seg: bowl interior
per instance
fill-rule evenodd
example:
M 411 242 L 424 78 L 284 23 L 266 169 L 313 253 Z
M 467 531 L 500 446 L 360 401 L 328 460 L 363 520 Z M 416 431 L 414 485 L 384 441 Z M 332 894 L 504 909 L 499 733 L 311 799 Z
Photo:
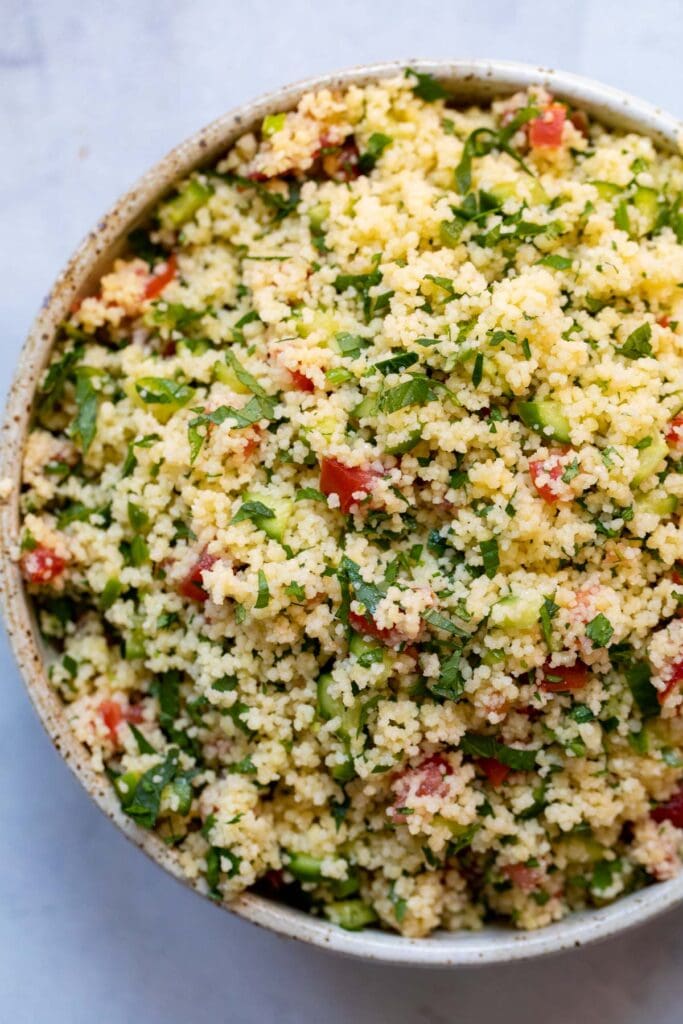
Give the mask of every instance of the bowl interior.
M 264 114 L 292 108 L 304 92 L 322 86 L 336 88 L 401 74 L 407 65 L 402 61 L 350 70 L 293 85 L 261 98 L 217 120 L 177 147 L 121 198 L 84 241 L 50 291 L 28 337 L 9 396 L 0 452 L 0 475 L 18 484 L 22 452 L 36 385 L 41 380 L 56 329 L 75 299 L 89 293 L 114 258 L 124 249 L 127 233 L 144 219 L 156 200 L 181 176 L 216 159 L 241 133 L 260 123 Z M 479 932 L 438 933 L 418 941 L 374 930 L 351 934 L 299 911 L 247 892 L 227 908 L 255 923 L 303 941 L 351 955 L 389 962 L 441 966 L 520 959 L 584 944 L 641 922 L 683 899 L 683 877 L 639 891 L 606 908 L 578 913 L 537 932 L 518 932 L 492 925 Z M 90 767 L 87 753 L 70 729 L 62 703 L 49 685 L 44 665 L 48 653 L 40 635 L 12 553 L 19 531 L 18 489 L 16 485 L 8 502 L 0 505 L 0 588 L 9 636 L 33 703 L 54 744 L 99 806 L 133 842 L 178 879 L 187 884 L 174 853 L 155 835 L 138 828 L 122 812 L 110 785 Z M 411 61 L 409 66 L 434 75 L 446 84 L 459 105 L 482 102 L 534 85 L 544 85 L 558 98 L 568 100 L 611 127 L 648 134 L 663 148 L 676 149 L 680 124 L 670 115 L 613 89 L 573 75 L 502 61 Z

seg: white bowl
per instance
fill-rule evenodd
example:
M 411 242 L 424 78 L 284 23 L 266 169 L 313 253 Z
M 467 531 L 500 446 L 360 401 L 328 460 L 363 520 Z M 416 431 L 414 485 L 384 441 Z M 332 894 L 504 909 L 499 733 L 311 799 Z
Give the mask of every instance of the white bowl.
M 0 476 L 19 482 L 21 457 L 35 390 L 43 375 L 57 326 L 64 319 L 74 299 L 87 294 L 125 244 L 125 237 L 176 179 L 202 164 L 210 163 L 250 126 L 259 124 L 265 114 L 293 108 L 305 91 L 326 86 L 337 88 L 400 74 L 407 64 L 394 62 L 356 68 L 286 87 L 228 113 L 178 146 L 122 197 L 80 246 L 46 299 L 25 344 L 8 401 L 0 449 Z M 542 930 L 527 933 L 492 925 L 477 932 L 438 932 L 427 938 L 411 939 L 376 930 L 352 933 L 266 898 L 246 893 L 226 909 L 273 931 L 342 953 L 378 961 L 429 966 L 500 962 L 532 957 L 576 946 L 620 932 L 683 900 L 683 876 L 669 882 L 653 885 L 604 908 L 577 913 Z M 90 767 L 87 753 L 68 725 L 63 705 L 50 686 L 44 666 L 44 649 L 17 565 L 9 555 L 19 533 L 18 485 L 7 503 L 0 506 L 0 586 L 10 640 L 33 703 L 54 744 L 97 804 L 134 843 L 174 876 L 189 885 L 173 852 L 154 834 L 140 829 L 121 810 L 111 785 Z M 414 61 L 409 66 L 434 75 L 448 85 L 455 99 L 464 103 L 483 101 L 533 85 L 540 85 L 612 126 L 649 135 L 664 148 L 677 148 L 681 124 L 667 113 L 609 87 L 574 75 L 505 61 Z

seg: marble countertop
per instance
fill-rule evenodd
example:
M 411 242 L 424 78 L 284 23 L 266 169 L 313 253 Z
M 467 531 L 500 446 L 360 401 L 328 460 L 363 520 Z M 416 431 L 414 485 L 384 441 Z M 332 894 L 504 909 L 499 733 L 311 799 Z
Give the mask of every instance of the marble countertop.
M 75 245 L 119 193 L 178 140 L 237 103 L 290 80 L 362 62 L 409 56 L 496 56 L 560 67 L 602 79 L 681 113 L 683 26 L 679 1 L 605 0 L 491 0 L 477 4 L 460 0 L 343 0 L 169 1 L 0 0 L 0 204 L 3 331 L 0 394 L 6 390 L 26 329 L 58 269 Z M 53 750 L 26 697 L 6 642 L 0 632 L 0 772 L 3 818 L 0 834 L 0 1018 L 18 1024 L 124 1024 L 135 1019 L 150 1024 L 222 1019 L 247 1024 L 318 1022 L 458 1024 L 576 1024 L 673 1024 L 680 1021 L 683 908 L 637 931 L 593 947 L 529 964 L 441 972 L 370 965 L 334 957 L 257 930 L 200 900 L 145 859 L 99 813 Z

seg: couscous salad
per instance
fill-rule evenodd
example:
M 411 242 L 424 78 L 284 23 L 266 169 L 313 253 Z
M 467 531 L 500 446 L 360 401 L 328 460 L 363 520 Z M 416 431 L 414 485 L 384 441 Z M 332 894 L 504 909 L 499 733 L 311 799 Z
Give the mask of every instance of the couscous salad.
M 214 165 L 184 179 L 129 240 L 129 249 L 63 324 L 37 400 L 24 458 L 21 531 L 15 551 L 53 653 L 48 673 L 96 770 L 107 774 L 126 814 L 173 846 L 186 874 L 219 902 L 250 888 L 309 909 L 348 929 L 377 924 L 413 937 L 502 919 L 532 929 L 678 873 L 683 849 L 683 530 L 683 161 L 639 135 L 611 131 L 538 89 L 501 99 L 487 108 L 457 108 L 437 80 L 409 71 L 391 81 L 306 94 L 293 112 L 270 114 Z

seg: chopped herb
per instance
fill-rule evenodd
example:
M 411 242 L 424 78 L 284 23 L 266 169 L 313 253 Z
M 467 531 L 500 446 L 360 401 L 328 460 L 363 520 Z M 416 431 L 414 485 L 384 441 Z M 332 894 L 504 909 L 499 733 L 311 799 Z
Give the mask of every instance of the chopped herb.
M 606 647 L 613 636 L 614 630 L 609 620 L 603 613 L 599 613 L 587 624 L 585 632 L 587 637 L 591 640 L 594 648 Z
M 496 538 L 480 542 L 479 546 L 483 562 L 485 575 L 490 579 L 494 578 L 499 568 L 499 553 L 498 542 Z
M 621 354 L 630 359 L 634 360 L 652 355 L 653 350 L 650 341 L 652 334 L 651 324 L 644 323 L 630 333 L 622 347 L 616 350 Z
M 449 633 L 455 636 L 463 638 L 468 638 L 470 634 L 456 625 L 449 619 L 445 616 L 433 610 L 423 613 L 422 618 L 428 623 L 434 627 Z
M 258 570 L 258 591 L 257 598 L 254 608 L 260 609 L 268 606 L 270 599 L 270 594 L 267 579 L 263 570 Z
M 379 370 L 384 377 L 393 373 L 397 373 L 410 367 L 419 361 L 416 353 L 410 352 L 405 352 L 394 355 L 375 364 L 375 368 Z
M 275 512 L 261 501 L 255 500 L 250 500 L 243 503 L 230 522 L 234 523 L 238 523 L 248 519 L 257 524 L 259 519 L 270 519 L 275 517 Z
M 406 68 L 405 77 L 413 76 L 416 80 L 416 84 L 412 86 L 412 90 L 415 96 L 427 102 L 433 102 L 437 100 L 448 98 L 448 92 L 431 74 L 418 72 L 410 68 Z
M 376 132 L 371 134 L 368 140 L 366 150 L 359 156 L 358 167 L 362 174 L 366 174 L 373 170 L 379 158 L 384 151 L 393 141 L 392 137 L 382 133 Z
M 540 610 L 540 617 L 541 631 L 547 647 L 549 651 L 553 651 L 552 630 L 552 621 L 559 611 L 559 606 L 550 598 L 544 598 L 543 604 Z
M 479 386 L 481 383 L 483 375 L 483 368 L 484 358 L 483 354 L 480 352 L 476 354 L 472 375 L 472 383 L 475 388 Z
M 646 661 L 636 661 L 626 671 L 626 679 L 636 704 L 645 719 L 659 716 L 661 709 L 659 701 L 658 692 L 651 682 L 651 673 L 649 665 Z
M 572 259 L 556 254 L 549 254 L 537 261 L 538 265 L 546 266 L 553 269 L 562 270 L 570 269 L 573 263 Z
M 494 737 L 467 732 L 461 741 L 460 748 L 464 754 L 479 758 L 494 758 L 511 769 L 521 771 L 530 771 L 534 769 L 536 762 L 537 750 L 531 750 L 515 748 L 499 742 Z

